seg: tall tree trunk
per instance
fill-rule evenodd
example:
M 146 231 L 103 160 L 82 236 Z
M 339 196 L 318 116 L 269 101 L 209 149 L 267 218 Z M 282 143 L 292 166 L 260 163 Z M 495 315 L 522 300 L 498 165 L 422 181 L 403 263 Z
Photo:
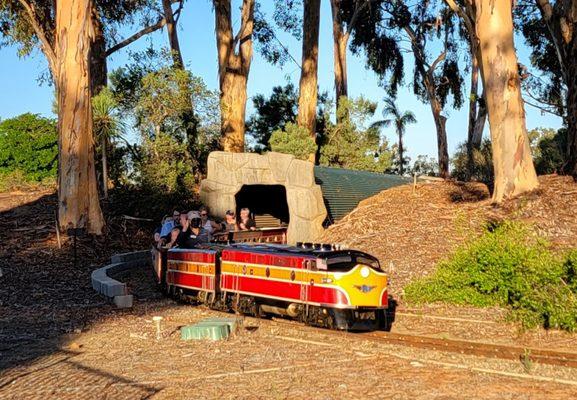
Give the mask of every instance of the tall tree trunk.
M 213 0 L 215 10 L 217 46 L 218 52 L 221 117 L 221 129 L 223 149 L 230 152 L 244 152 L 245 118 L 247 96 L 246 88 L 252 56 L 252 36 L 254 21 L 254 0 L 243 0 L 241 15 L 241 26 L 237 35 L 233 37 L 231 17 L 231 7 L 230 0 Z M 239 50 L 235 51 L 238 43 Z
M 567 130 L 567 137 L 566 162 L 564 169 L 566 173 L 572 175 L 575 180 L 577 180 L 577 79 L 574 79 L 577 75 L 577 39 L 574 39 L 575 45 L 573 50 L 574 56 L 574 60 L 568 69 L 570 75 L 573 79 L 567 83 L 567 100 L 566 104 L 567 114 L 566 120 Z
M 92 119 L 90 81 L 91 14 L 92 0 L 61 0 L 56 3 L 56 26 L 57 84 L 59 109 L 58 116 L 59 144 L 59 177 L 58 181 L 59 215 L 60 228 L 86 228 L 89 233 L 101 234 L 104 222 L 99 203 L 94 160 L 94 145 Z
M 399 170 L 401 177 L 404 173 L 404 158 L 403 153 L 404 153 L 402 133 L 403 132 L 399 131 L 398 134 L 399 139 L 398 140 L 399 162 L 400 161 L 399 166 Z
M 441 104 L 435 96 L 430 96 L 430 103 L 436 129 L 437 137 L 438 158 L 439 172 L 441 178 L 448 179 L 449 177 L 449 161 L 446 127 L 446 122 L 447 118 L 441 114 L 442 110 Z
M 341 97 L 348 97 L 347 64 L 347 47 L 350 34 L 344 31 L 343 24 L 341 20 L 339 12 L 340 4 L 340 0 L 331 0 L 332 21 L 333 31 L 333 48 L 335 84 L 335 97 L 338 108 Z M 340 116 L 337 113 L 337 118 Z
M 479 69 L 477 54 L 472 54 L 471 85 L 469 100 L 469 114 L 468 129 L 467 152 L 467 167 L 471 176 L 475 171 L 474 151 L 481 149 L 482 137 L 486 119 L 485 93 L 483 92 L 480 99 L 478 93 Z
M 162 0 L 163 9 L 164 17 L 166 21 L 166 25 L 173 63 L 180 68 L 184 68 L 184 65 L 179 43 L 177 28 L 175 23 L 173 10 L 172 9 L 172 0 Z
M 94 32 L 91 44 L 90 59 L 91 87 L 91 93 L 93 96 L 98 94 L 102 88 L 107 86 L 107 66 L 106 43 L 102 23 L 97 10 L 94 6 L 92 12 L 92 17 Z
M 572 175 L 577 181 L 577 83 L 575 77 L 577 73 L 577 0 L 560 0 L 553 2 L 549 0 L 535 0 L 537 6 L 550 34 L 549 39 L 555 48 L 563 79 L 567 89 L 566 107 L 567 113 L 565 120 L 567 127 L 567 138 L 566 159 L 563 168 L 563 172 Z
M 480 62 L 483 85 L 485 89 L 491 134 L 495 180 L 494 184 L 493 201 L 500 202 L 506 198 L 536 189 L 539 185 L 532 158 L 527 134 L 525 116 L 513 36 L 512 5 L 510 1 L 476 0 L 476 29 L 480 47 Z
M 318 91 L 317 84 L 318 78 L 317 74 L 318 68 L 318 49 L 320 14 L 320 0 L 304 0 L 303 15 L 303 32 L 302 55 L 302 67 L 299 88 L 299 94 L 297 124 L 308 130 L 312 138 L 316 141 L 316 116 Z M 314 162 L 315 155 L 311 153 L 309 160 Z
M 108 199 L 108 183 L 107 160 L 107 149 L 108 141 L 106 135 L 102 135 L 101 146 L 102 146 L 101 155 L 102 168 L 103 196 L 106 199 Z
M 474 142 L 474 135 L 477 118 L 478 87 L 479 69 L 478 60 L 474 53 L 471 56 L 472 60 L 471 64 L 471 84 L 469 100 L 468 132 L 468 143 L 471 149 L 480 147 L 480 143 Z

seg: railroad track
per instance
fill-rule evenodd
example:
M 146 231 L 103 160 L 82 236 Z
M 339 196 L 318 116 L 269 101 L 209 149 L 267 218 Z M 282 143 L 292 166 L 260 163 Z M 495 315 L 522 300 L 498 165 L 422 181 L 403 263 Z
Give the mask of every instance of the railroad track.
M 481 357 L 530 362 L 567 367 L 577 368 L 577 353 L 530 347 L 495 344 L 458 339 L 441 338 L 423 335 L 417 335 L 378 331 L 356 333 L 335 331 L 303 325 L 297 322 L 273 318 L 275 323 L 312 331 L 323 334 L 338 337 L 346 336 L 346 337 L 417 348 L 471 355 Z

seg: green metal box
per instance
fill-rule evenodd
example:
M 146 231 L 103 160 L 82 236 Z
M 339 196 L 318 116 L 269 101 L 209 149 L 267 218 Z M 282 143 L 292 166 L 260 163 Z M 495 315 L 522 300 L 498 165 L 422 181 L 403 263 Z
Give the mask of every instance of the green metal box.
M 214 340 L 219 340 L 226 339 L 236 328 L 236 318 L 208 318 L 195 324 L 186 326 L 181 328 L 181 340 L 201 340 L 205 339 Z

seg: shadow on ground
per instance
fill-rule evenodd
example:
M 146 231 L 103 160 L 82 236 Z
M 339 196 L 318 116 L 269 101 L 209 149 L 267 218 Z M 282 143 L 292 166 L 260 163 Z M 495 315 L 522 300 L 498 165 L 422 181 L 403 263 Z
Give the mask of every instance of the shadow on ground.
M 128 312 L 116 309 L 91 289 L 90 273 L 96 268 L 108 262 L 113 254 L 147 247 L 151 228 L 140 221 L 127 221 L 121 218 L 111 218 L 107 222 L 109 233 L 99 238 L 88 236 L 77 238 L 77 259 L 75 264 L 72 238 L 64 236 L 60 238 L 61 244 L 60 249 L 55 229 L 56 195 L 52 194 L 42 194 L 33 200 L 0 212 L 0 341 L 0 397 L 10 396 L 12 384 L 35 391 L 29 397 L 46 395 L 60 398 L 58 384 L 60 379 L 77 380 L 79 390 L 112 392 L 113 397 L 134 398 L 147 398 L 161 389 L 137 384 L 119 376 L 110 375 L 106 372 L 84 366 L 74 361 L 74 338 L 83 331 L 113 315 Z M 154 301 L 155 291 L 138 291 L 150 297 L 149 301 Z M 49 380 L 55 385 L 40 384 Z M 48 368 L 57 364 L 58 368 Z

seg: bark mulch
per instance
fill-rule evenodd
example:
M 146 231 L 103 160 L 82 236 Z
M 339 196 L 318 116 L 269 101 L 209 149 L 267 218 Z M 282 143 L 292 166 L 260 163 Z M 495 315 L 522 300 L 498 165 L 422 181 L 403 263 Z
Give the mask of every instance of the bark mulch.
M 541 185 L 536 192 L 509 200 L 499 206 L 492 204 L 486 186 L 481 184 L 445 182 L 419 183 L 415 186 L 406 185 L 387 190 L 361 202 L 359 206 L 337 223 L 329 227 L 322 238 L 323 242 L 343 244 L 375 255 L 389 274 L 391 291 L 398 296 L 406 284 L 433 271 L 438 262 L 449 255 L 458 246 L 481 232 L 486 223 L 509 219 L 524 221 L 531 224 L 555 246 L 560 248 L 577 247 L 577 184 L 569 177 L 550 175 L 539 177 Z

